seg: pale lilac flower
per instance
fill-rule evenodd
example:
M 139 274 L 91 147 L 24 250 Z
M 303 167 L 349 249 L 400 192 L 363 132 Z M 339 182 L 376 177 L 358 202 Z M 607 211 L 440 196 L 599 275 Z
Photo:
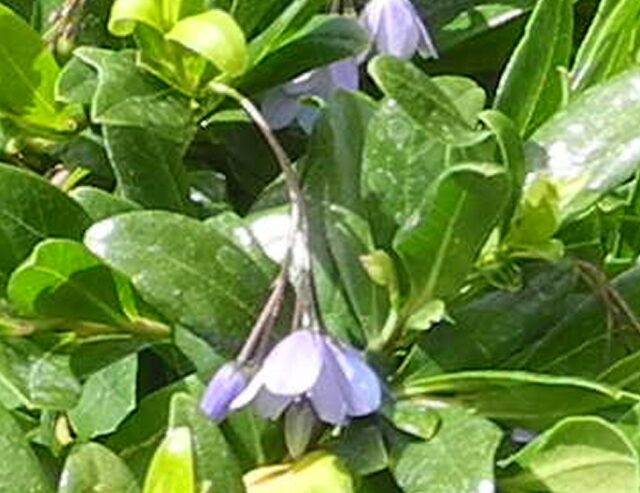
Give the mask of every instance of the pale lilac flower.
M 238 409 L 251 404 L 257 412 L 265 418 L 277 419 L 287 407 L 294 403 L 306 402 L 310 404 L 318 418 L 324 422 L 337 425 L 345 424 L 349 418 L 368 415 L 376 411 L 381 405 L 381 387 L 379 379 L 358 351 L 336 341 L 331 337 L 312 330 L 297 330 L 281 341 L 270 353 L 247 387 L 231 404 L 231 409 Z
M 228 414 L 231 402 L 244 390 L 247 385 L 248 381 L 243 369 L 234 362 L 230 362 L 222 366 L 213 377 L 209 383 L 200 404 L 200 408 L 208 417 L 217 422 L 224 420 Z
M 302 128 L 308 133 L 310 133 L 318 113 L 317 109 L 301 102 L 304 97 L 316 97 L 326 100 L 340 89 L 354 91 L 359 88 L 359 76 L 357 62 L 353 59 L 346 59 L 303 74 L 291 81 L 267 92 L 263 100 L 261 109 L 271 128 L 277 130 L 288 126 L 297 119 Z
M 421 18 L 410 0 L 370 0 L 361 14 L 360 23 L 370 34 L 375 45 L 377 52 L 394 56 L 403 59 L 410 59 L 417 51 L 425 58 L 430 57 L 437 58 L 437 50 Z

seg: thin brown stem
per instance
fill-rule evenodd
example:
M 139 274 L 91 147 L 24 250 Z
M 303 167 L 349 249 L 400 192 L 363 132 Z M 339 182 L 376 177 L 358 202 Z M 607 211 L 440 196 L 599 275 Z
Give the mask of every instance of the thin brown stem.
M 254 123 L 273 152 L 283 173 L 288 190 L 291 204 L 291 217 L 289 249 L 290 262 L 288 266 L 289 277 L 296 293 L 296 303 L 294 321 L 294 327 L 320 329 L 322 325 L 318 309 L 313 274 L 309 240 L 310 230 L 304 195 L 298 177 L 286 152 L 272 131 L 262 114 L 250 100 L 236 90 L 224 84 L 217 82 L 213 82 L 208 85 L 214 92 L 230 97 L 238 102 Z

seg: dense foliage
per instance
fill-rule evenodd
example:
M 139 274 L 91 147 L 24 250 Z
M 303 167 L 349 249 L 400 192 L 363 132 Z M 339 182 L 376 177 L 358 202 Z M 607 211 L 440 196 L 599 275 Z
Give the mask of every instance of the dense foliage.
M 640 3 L 636 0 L 377 0 L 355 2 L 317 0 L 1 0 L 0 11 L 0 493 L 270 493 L 636 493 L 640 492 L 640 74 Z M 267 351 L 310 320 L 324 331 L 319 339 L 298 332 L 293 350 Z M 255 413 L 256 401 L 268 391 L 274 401 L 287 394 L 281 409 Z M 315 375 L 312 388 L 294 388 L 316 366 L 338 376 Z M 252 376 L 267 384 L 234 405 Z M 404 33 L 377 21 L 383 13 L 402 23 Z M 217 381 L 203 401 L 209 380 L 222 367 Z M 308 245 L 313 274 L 304 270 Z

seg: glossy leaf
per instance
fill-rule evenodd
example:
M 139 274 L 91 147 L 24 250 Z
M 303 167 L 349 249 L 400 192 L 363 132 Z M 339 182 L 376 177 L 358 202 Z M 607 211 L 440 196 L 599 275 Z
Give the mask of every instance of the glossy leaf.
M 601 295 L 594 291 L 585 296 L 574 298 L 572 309 L 549 326 L 545 335 L 518 354 L 513 357 L 514 366 L 539 372 L 581 376 L 595 378 L 610 366 L 611 362 L 623 357 L 636 349 L 640 349 L 640 335 L 633 328 L 625 328 L 627 320 L 623 318 L 614 319 L 614 325 L 611 324 L 610 306 L 603 303 Z M 640 275 L 640 269 L 636 267 L 629 270 L 612 281 L 611 286 L 632 312 L 638 311 L 638 279 Z M 615 322 L 621 326 L 616 327 Z
M 405 493 L 421 493 L 427 491 L 434 493 L 450 493 L 491 491 L 493 484 L 493 458 L 502 434 L 497 426 L 482 418 L 456 408 L 441 412 L 442 423 L 436 435 L 429 440 L 401 440 L 392 449 L 392 471 L 396 480 Z
M 265 30 L 250 43 L 250 56 L 252 64 L 256 64 L 260 62 L 267 53 L 274 51 L 279 44 L 281 44 L 287 32 L 292 25 L 306 23 L 320 8 L 322 0 L 294 0 L 282 11 Z M 255 9 L 253 6 L 251 9 L 255 16 Z M 264 5 L 267 2 L 260 2 Z
M 423 72 L 409 62 L 402 61 L 389 56 L 378 56 L 369 65 L 369 72 L 383 92 L 398 103 L 403 110 L 430 133 L 442 141 L 454 145 L 468 145 L 481 141 L 486 135 L 481 132 L 475 131 L 450 98 Z
M 80 439 L 87 440 L 102 435 L 113 432 L 124 419 L 136 406 L 137 355 L 131 355 L 100 370 L 89 377 L 84 385 L 82 394 L 78 403 L 68 414 L 71 423 Z M 101 403 L 97 407 L 96 403 Z
M 437 400 L 440 395 L 467 406 L 483 416 L 530 429 L 541 429 L 565 417 L 576 414 L 587 414 L 618 406 L 630 407 L 637 403 L 638 396 L 631 394 L 587 380 L 562 376 L 553 376 L 522 372 L 500 371 L 463 372 L 430 376 L 413 380 L 409 387 L 400 390 L 404 395 L 426 397 Z
M 165 2 L 157 0 L 117 0 L 113 4 L 109 21 L 109 29 L 114 35 L 123 36 L 132 34 L 138 22 L 152 27 L 161 32 L 168 32 L 178 20 L 188 15 L 196 14 L 204 8 L 203 0 L 174 0 L 170 2 Z
M 604 82 L 611 77 L 631 67 L 636 63 L 635 54 L 640 47 L 637 37 L 638 33 L 637 19 L 640 14 L 640 6 L 632 0 L 607 0 L 599 3 L 597 14 L 591 25 L 588 32 L 579 49 L 571 71 L 571 87 L 573 91 L 580 92 L 593 85 Z
M 601 418 L 593 417 L 576 417 L 566 419 L 559 423 L 508 460 L 508 464 L 516 464 L 523 470 L 500 482 L 506 491 L 530 492 L 545 491 L 563 493 L 632 493 L 640 487 L 638 456 L 632 445 L 619 430 Z
M 55 187 L 34 174 L 5 165 L 0 165 L 0 287 L 5 285 L 11 272 L 29 253 L 35 244 L 48 237 L 61 237 L 80 239 L 91 221 L 81 207 Z
M 573 10 L 572 0 L 542 0 L 537 2 L 526 29 L 525 35 L 521 40 L 503 74 L 498 89 L 494 106 L 512 119 L 521 135 L 528 135 L 560 108 L 563 96 L 561 76 L 558 68 L 566 68 L 572 50 Z
M 191 493 L 196 493 L 192 445 L 192 437 L 188 427 L 170 428 L 164 439 L 156 450 L 144 483 L 143 493 L 168 493 L 172 492 Z
M 137 290 L 148 303 L 156 308 L 169 320 L 209 336 L 217 348 L 227 354 L 234 349 L 251 327 L 261 305 L 266 299 L 271 279 L 262 273 L 253 260 L 210 226 L 177 214 L 157 211 L 146 211 L 117 216 L 94 225 L 87 233 L 85 241 L 90 250 L 114 268 L 129 276 Z
M 6 6 L 0 3 L 0 84 L 3 89 L 0 95 L 0 112 L 25 124 L 48 128 L 55 131 L 74 131 L 78 123 L 74 119 L 75 110 L 56 103 L 54 96 L 54 87 L 60 70 L 52 53 L 47 50 L 39 36 L 24 20 Z
M 394 238 L 394 248 L 402 259 L 411 281 L 411 305 L 414 310 L 431 300 L 454 295 L 473 268 L 475 261 L 491 231 L 498 223 L 509 196 L 508 176 L 503 168 L 489 164 L 456 165 L 446 170 L 427 192 L 421 205 Z
M 528 167 L 536 173 L 544 175 L 557 187 L 560 199 L 561 218 L 567 218 L 581 212 L 601 196 L 630 177 L 640 161 L 640 142 L 637 137 L 634 126 L 640 114 L 640 69 L 631 69 L 603 84 L 587 91 L 536 131 L 527 144 L 526 151 Z
M 367 40 L 366 34 L 356 22 L 343 16 L 331 15 L 314 17 L 301 29 L 293 36 L 287 37 L 285 41 L 269 52 L 243 76 L 239 83 L 240 87 L 245 91 L 259 91 L 288 81 L 301 74 L 333 62 L 356 56 L 366 48 Z
M 55 490 L 46 475 L 22 430 L 18 424 L 6 409 L 0 406 L 0 490 L 36 493 L 53 493 Z
M 372 118 L 367 130 L 365 147 L 363 155 L 362 186 L 366 193 L 370 208 L 368 215 L 373 226 L 377 243 L 381 245 L 389 244 L 396 230 L 406 223 L 424 198 L 424 192 L 438 177 L 446 165 L 447 146 L 436 139 L 392 100 L 383 103 Z
M 508 169 L 510 180 L 510 198 L 505 210 L 504 218 L 501 230 L 503 235 L 507 232 L 509 225 L 520 199 L 525 181 L 526 172 L 525 165 L 524 144 L 520 137 L 516 126 L 509 118 L 499 112 L 492 110 L 488 110 L 479 114 L 479 118 L 492 132 L 499 147 L 502 164 Z
M 377 325 L 376 312 L 382 299 L 368 280 L 359 260 L 359 256 L 368 253 L 371 246 L 369 227 L 363 219 L 366 210 L 361 191 L 361 161 L 366 133 L 374 107 L 371 101 L 361 96 L 345 92 L 338 92 L 329 102 L 318 118 L 304 163 L 305 188 L 310 196 L 309 207 L 314 227 L 312 244 L 317 261 L 316 278 L 318 282 L 319 302 L 328 325 L 334 333 L 341 333 L 362 341 L 363 337 L 360 327 L 371 335 Z
M 71 372 L 69 365 L 69 357 L 40 347 L 33 342 L 19 338 L 11 338 L 0 341 L 0 400 L 4 406 L 12 408 L 22 406 L 52 410 L 63 410 L 72 408 L 76 403 L 80 395 L 81 388 L 79 383 Z
M 97 222 L 119 214 L 139 210 L 141 207 L 137 204 L 129 200 L 116 196 L 98 188 L 87 186 L 80 186 L 72 190 L 69 195 L 80 204 L 91 218 L 93 222 Z
M 142 485 L 155 451 L 164 437 L 168 427 L 171 400 L 174 394 L 181 392 L 200 394 L 204 391 L 204 386 L 196 377 L 191 376 L 166 386 L 142 398 L 136 408 L 123 422 L 114 433 L 105 438 L 105 442 L 108 447 L 124 459 Z
M 67 458 L 61 476 L 58 493 L 93 493 L 97 491 L 104 493 L 139 493 L 140 489 L 133 475 L 123 460 L 103 445 L 96 443 L 86 443 L 73 449 Z
M 191 432 L 194 456 L 196 491 L 202 491 L 209 487 L 214 491 L 218 490 L 233 493 L 244 493 L 244 487 L 242 482 L 241 471 L 231 450 L 218 426 L 202 414 L 197 401 L 186 394 L 178 394 L 171 400 L 170 429 L 187 429 Z
M 519 18 L 535 6 L 537 0 L 518 0 L 507 3 L 496 0 L 484 0 L 480 3 L 475 0 L 457 0 L 453 2 L 449 0 L 416 0 L 415 4 L 421 8 L 425 18 L 435 29 L 437 46 L 445 49 L 454 47 L 474 37 L 493 29 L 496 29 Z
M 186 176 L 182 161 L 183 154 L 194 133 L 192 116 L 187 99 L 136 67 L 134 53 L 129 51 L 114 52 L 93 48 L 82 48 L 74 54 L 98 71 L 99 80 L 91 109 L 92 121 L 104 125 L 105 146 L 118 183 L 119 192 L 126 198 L 145 206 L 182 210 L 186 209 L 187 191 Z M 147 187 L 148 180 L 153 180 L 155 187 Z
M 322 493 L 353 493 L 355 489 L 354 482 L 349 472 L 338 458 L 334 455 L 319 451 L 310 453 L 291 465 L 278 465 L 261 468 L 249 472 L 245 477 L 245 482 L 247 486 L 247 493 L 278 493 L 284 491 L 294 491 L 298 493 L 314 493 L 322 491 Z
M 248 64 L 248 52 L 243 32 L 232 17 L 224 11 L 215 9 L 204 13 L 184 18 L 177 22 L 167 34 L 166 38 L 182 45 L 200 55 L 212 63 L 220 70 L 230 76 L 238 76 L 244 72 Z
M 110 270 L 104 263 L 89 252 L 83 244 L 67 240 L 47 240 L 38 245 L 31 256 L 12 274 L 7 289 L 10 300 L 25 314 L 76 320 L 90 321 L 125 330 L 132 328 L 123 305 L 128 307 L 135 303 L 132 289 L 127 280 L 120 275 Z
M 420 346 L 441 369 L 447 371 L 489 368 L 504 365 L 513 355 L 535 343 L 548 332 L 550 327 L 574 308 L 575 302 L 572 296 L 579 284 L 579 274 L 572 265 L 565 263 L 560 265 L 524 270 L 525 285 L 517 292 L 491 291 L 451 310 L 449 316 L 452 322 L 439 324 L 426 333 L 420 341 Z

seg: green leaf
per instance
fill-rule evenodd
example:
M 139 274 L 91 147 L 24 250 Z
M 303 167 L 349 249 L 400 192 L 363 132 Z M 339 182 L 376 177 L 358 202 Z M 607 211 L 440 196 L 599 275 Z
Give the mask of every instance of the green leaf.
M 629 70 L 605 83 L 585 92 L 536 131 L 526 146 L 527 168 L 545 176 L 557 189 L 559 194 L 561 218 L 565 219 L 576 215 L 595 202 L 598 198 L 623 182 L 631 176 L 640 162 L 640 146 L 634 126 L 640 116 L 640 69 Z
M 62 69 L 57 79 L 55 89 L 55 95 L 57 100 L 67 103 L 79 103 L 85 105 L 89 105 L 97 88 L 98 80 L 97 73 L 89 66 L 76 57 L 72 57 L 65 65 Z
M 312 237 L 313 252 L 318 263 L 315 273 L 318 284 L 319 303 L 328 326 L 332 331 L 362 341 L 362 329 L 370 333 L 377 324 L 376 311 L 380 302 L 384 300 L 368 280 L 359 260 L 359 256 L 368 252 L 371 243 L 369 229 L 363 218 L 366 210 L 361 191 L 362 156 L 366 132 L 374 107 L 369 99 L 357 94 L 340 92 L 330 99 L 317 120 L 303 165 L 303 173 L 305 190 L 311 198 L 309 202 L 309 212 L 313 226 Z
M 13 408 L 23 406 L 32 409 L 36 408 L 52 410 L 63 410 L 72 408 L 79 398 L 81 389 L 80 385 L 70 370 L 68 356 L 57 353 L 53 350 L 45 350 L 29 340 L 18 338 L 7 338 L 0 341 L 0 400 L 4 406 Z
M 55 187 L 36 175 L 0 163 L 0 288 L 5 285 L 12 270 L 22 262 L 36 243 L 48 237 L 65 237 L 79 240 L 91 221 L 81 207 Z
M 301 25 L 307 22 L 318 11 L 323 7 L 323 0 L 292 0 L 289 4 L 273 21 L 272 23 L 253 40 L 250 45 L 250 57 L 252 65 L 259 63 L 267 54 L 274 51 L 282 43 L 290 29 L 294 25 Z M 252 15 L 255 15 L 256 9 L 252 4 L 251 9 Z M 259 2 L 264 6 L 268 2 Z
M 441 369 L 447 371 L 501 367 L 510 357 L 534 344 L 545 335 L 551 326 L 576 307 L 572 294 L 578 286 L 579 276 L 573 265 L 566 263 L 559 264 L 534 268 L 524 270 L 525 286 L 517 292 L 493 291 L 480 296 L 466 304 L 452 308 L 449 315 L 453 323 L 442 323 L 429 330 L 420 341 L 420 346 Z
M 206 491 L 208 487 L 213 491 L 222 491 L 232 493 L 244 493 L 241 471 L 233 454 L 217 425 L 203 415 L 196 401 L 187 394 L 177 394 L 172 398 L 170 421 L 170 429 L 189 429 L 191 434 L 194 454 L 196 491 Z
M 507 464 L 518 466 L 523 470 L 499 482 L 506 491 L 529 492 L 547 491 L 551 493 L 635 493 L 640 487 L 640 469 L 638 456 L 631 443 L 616 427 L 598 417 L 573 417 L 564 420 L 529 444 L 508 460 Z
M 368 68 L 369 72 L 377 84 L 386 95 L 396 101 L 404 111 L 431 134 L 443 142 L 459 146 L 474 144 L 484 139 L 487 135 L 482 132 L 476 131 L 449 96 L 422 71 L 409 62 L 403 61 L 390 56 L 378 56 L 370 63 Z
M 115 52 L 93 48 L 80 48 L 74 54 L 98 71 L 99 81 L 92 103 L 91 114 L 92 121 L 103 125 L 105 146 L 117 180 L 118 192 L 126 198 L 147 207 L 184 211 L 187 206 L 187 179 L 182 158 L 196 130 L 188 99 L 165 85 L 136 66 L 134 52 L 126 50 Z M 155 183 L 152 188 L 147 185 L 151 182 Z
M 503 168 L 490 164 L 466 164 L 449 167 L 428 190 L 421 205 L 397 234 L 394 240 L 394 248 L 401 257 L 411 281 L 410 307 L 408 311 L 413 312 L 430 300 L 449 297 L 456 294 L 473 268 L 475 262 L 491 231 L 498 223 L 509 196 L 509 186 L 508 175 Z
M 189 493 L 196 493 L 192 446 L 192 436 L 188 427 L 170 428 L 164 439 L 156 451 L 148 471 L 144 484 L 143 493 L 170 493 L 174 492 Z
M 164 437 L 168 426 L 171 398 L 178 392 L 202 393 L 204 389 L 202 384 L 195 376 L 189 376 L 149 394 L 142 399 L 133 413 L 128 416 L 112 435 L 106 437 L 106 444 L 124 460 L 141 482 L 143 481 L 155 451 Z
M 93 493 L 98 491 L 102 493 L 139 493 L 140 490 L 133 475 L 123 460 L 103 445 L 96 443 L 87 443 L 74 448 L 67 458 L 61 476 L 65 480 L 60 482 L 58 493 Z
M 144 211 L 117 216 L 94 225 L 87 233 L 85 241 L 90 250 L 114 268 L 129 276 L 142 297 L 169 320 L 209 336 L 215 347 L 225 354 L 231 354 L 252 325 L 260 307 L 266 299 L 271 280 L 256 264 L 254 260 L 211 226 L 180 215 L 158 211 Z
M 113 51 L 97 48 L 81 47 L 73 54 L 98 72 L 98 85 L 92 101 L 91 114 L 92 122 L 104 125 L 147 128 L 152 129 L 166 139 L 176 142 L 188 141 L 193 133 L 194 120 L 189 105 L 189 100 L 139 68 L 136 64 L 135 52 L 131 50 Z
M 38 33 L 31 28 L 26 22 L 6 6 L 0 4 L 0 85 L 2 89 L 0 96 L 0 113 L 25 124 L 46 128 L 57 131 L 74 131 L 78 123 L 72 118 L 77 114 L 75 109 L 57 104 L 54 97 L 54 86 L 60 70 L 52 54 L 47 50 Z
M 46 475 L 22 430 L 8 411 L 0 405 L 0 490 L 7 491 L 38 493 L 51 493 L 55 491 Z
M 105 126 L 104 131 L 105 145 L 118 182 L 117 194 L 126 199 L 138 203 L 145 208 L 162 209 L 184 212 L 188 209 L 186 177 L 182 160 L 185 150 L 185 146 L 164 138 L 148 128 L 111 126 Z
M 95 437 L 113 432 L 126 417 L 136 406 L 137 355 L 134 354 L 108 366 L 91 375 L 85 383 L 82 394 L 78 403 L 68 414 L 71 423 L 78 436 L 81 440 L 88 440 Z M 100 403 L 97 407 L 96 403 Z
M 391 407 L 385 414 L 396 428 L 414 437 L 420 438 L 427 441 L 434 437 L 439 430 L 441 423 L 441 418 L 437 411 L 428 407 L 428 405 L 422 405 L 421 403 L 408 400 L 400 400 L 393 403 Z
M 584 379 L 521 372 L 488 370 L 489 371 L 472 371 L 430 376 L 412 380 L 409 387 L 400 386 L 400 395 L 413 396 L 437 400 L 441 398 L 464 404 L 483 416 L 526 428 L 541 429 L 569 415 L 592 413 L 615 407 L 630 407 L 638 402 L 638 396 Z
M 330 447 L 330 451 L 338 456 L 352 472 L 362 476 L 367 476 L 387 469 L 389 465 L 389 459 L 387 449 L 382 432 L 378 427 L 369 423 L 353 423 L 342 433 L 337 442 Z
M 640 348 L 640 336 L 636 330 L 625 330 L 626 318 L 616 320 L 621 326 L 610 325 L 613 307 L 603 303 L 602 296 L 597 290 L 586 295 L 573 298 L 571 309 L 548 326 L 546 334 L 512 358 L 511 367 L 547 373 L 582 376 L 590 378 L 595 378 L 615 361 Z M 637 313 L 639 309 L 640 291 L 640 267 L 634 267 L 613 280 L 610 287 L 632 313 Z
M 363 157 L 363 187 L 366 192 L 370 208 L 368 213 L 369 219 L 373 226 L 377 243 L 383 245 L 388 245 L 397 229 L 405 224 L 424 198 L 425 189 L 436 180 L 446 165 L 447 146 L 435 138 L 392 100 L 388 100 L 380 106 L 379 110 L 374 114 L 368 127 Z
M 317 451 L 308 454 L 292 464 L 270 466 L 251 471 L 244 477 L 247 485 L 247 493 L 279 493 L 285 491 L 294 491 L 298 493 L 354 493 L 355 489 L 354 480 L 345 466 L 337 456 L 321 451 Z
M 9 298 L 23 313 L 33 316 L 61 318 L 70 321 L 91 322 L 104 325 L 103 331 L 117 329 L 134 332 L 168 333 L 168 328 L 161 328 L 162 324 L 143 319 L 138 313 L 136 296 L 130 283 L 125 277 L 109 268 L 99 259 L 89 252 L 83 244 L 68 240 L 46 240 L 36 246 L 32 254 L 11 276 L 7 289 Z M 82 331 L 82 324 L 77 328 Z
M 288 0 L 237 0 L 232 6 L 231 12 L 242 28 L 248 37 L 253 37 L 254 34 L 263 32 L 268 26 L 273 19 L 277 18 L 282 11 L 291 4 L 295 3 Z
M 511 195 L 505 211 L 501 232 L 504 236 L 508 230 L 509 224 L 514 214 L 520 199 L 525 181 L 526 171 L 526 165 L 524 151 L 524 145 L 513 122 L 509 118 L 497 111 L 491 110 L 487 110 L 478 115 L 479 119 L 490 129 L 494 136 L 498 145 L 503 165 L 507 168 L 510 178 L 510 185 Z
M 343 16 L 333 15 L 315 16 L 303 27 L 292 36 L 287 37 L 285 42 L 270 51 L 243 76 L 238 83 L 239 87 L 246 92 L 256 92 L 288 81 L 298 75 L 316 68 L 325 66 L 333 62 L 356 56 L 366 48 L 367 40 L 366 34 L 356 21 Z
M 512 56 L 501 78 L 494 106 L 512 119 L 521 135 L 528 135 L 560 108 L 563 97 L 561 76 L 558 69 L 567 67 L 573 44 L 573 6 L 571 0 L 539 0 L 529 20 L 524 36 Z
M 480 2 L 473 0 L 416 0 L 416 6 L 420 7 L 424 13 L 424 18 L 429 21 L 429 25 L 434 26 L 435 37 L 438 45 L 445 49 L 453 48 L 469 39 L 513 21 L 524 15 L 535 6 L 537 0 L 513 0 L 507 3 L 499 0 L 484 0 Z
M 452 493 L 492 491 L 493 482 L 494 455 L 500 441 L 502 433 L 497 426 L 486 420 L 460 409 L 453 408 L 440 412 L 442 422 L 437 434 L 431 440 L 403 440 L 392 447 L 392 472 L 397 482 L 405 493 Z
M 137 23 L 145 24 L 156 29 L 161 32 L 168 32 L 178 20 L 189 15 L 196 14 L 203 10 L 204 4 L 203 0 L 173 0 L 169 2 L 157 0 L 116 0 L 113 4 L 109 21 L 109 31 L 118 36 L 126 36 L 132 34 Z
M 591 86 L 604 82 L 611 77 L 637 64 L 636 53 L 640 47 L 638 43 L 638 27 L 637 20 L 640 13 L 640 5 L 632 0 L 606 0 L 598 3 L 598 10 L 595 18 L 589 27 L 589 30 L 578 51 L 571 72 L 571 89 L 577 93 Z
M 273 464 L 282 459 L 286 452 L 282 422 L 275 422 L 271 420 L 266 420 L 258 416 L 251 409 L 246 409 L 232 414 L 222 423 L 222 430 L 236 457 L 243 471 L 266 465 Z
M 640 351 L 633 353 L 626 357 L 621 358 L 614 363 L 601 374 L 598 377 L 598 381 L 608 385 L 640 394 Z
M 114 195 L 101 189 L 89 186 L 80 186 L 72 190 L 69 195 L 80 204 L 91 218 L 94 223 L 116 215 L 142 209 L 139 205 L 129 200 Z
M 178 43 L 200 55 L 215 65 L 218 69 L 232 77 L 241 75 L 246 69 L 248 65 L 248 53 L 246 41 L 243 33 L 233 17 L 221 10 L 214 9 L 201 14 L 184 18 L 174 25 L 165 38 Z

